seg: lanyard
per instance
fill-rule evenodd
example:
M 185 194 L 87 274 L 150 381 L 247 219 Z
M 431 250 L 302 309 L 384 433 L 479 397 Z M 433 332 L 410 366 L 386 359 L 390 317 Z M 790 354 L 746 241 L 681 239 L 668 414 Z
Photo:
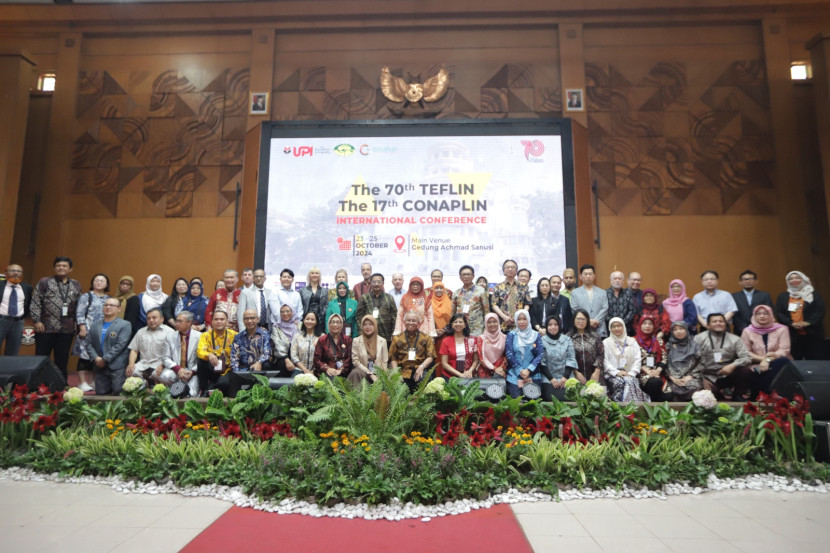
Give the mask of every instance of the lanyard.
M 708 334 L 708 338 L 713 351 L 717 350 L 716 349 L 713 341 L 711 332 L 709 333 Z M 724 331 L 724 333 L 721 338 L 720 346 L 719 346 L 718 350 L 722 350 L 723 348 L 726 333 Z
M 212 348 L 215 352 L 216 350 L 216 334 L 214 329 L 211 336 Z M 225 348 L 227 339 L 227 328 L 223 333 L 223 342 L 221 347 L 220 350 L 224 350 Z
M 61 283 L 61 281 L 56 279 L 56 285 L 62 301 L 63 305 L 67 305 L 69 298 L 71 290 L 71 283 L 68 279 L 66 283 Z
M 407 333 L 404 333 L 408 348 L 411 351 L 416 351 L 416 349 L 418 338 L 418 334 L 415 335 L 415 337 L 414 342 L 410 343 Z

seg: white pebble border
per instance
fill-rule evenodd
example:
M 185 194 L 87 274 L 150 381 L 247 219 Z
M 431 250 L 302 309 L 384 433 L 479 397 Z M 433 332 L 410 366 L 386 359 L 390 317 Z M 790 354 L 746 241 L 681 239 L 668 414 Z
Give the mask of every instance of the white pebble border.
M 281 514 L 299 514 L 316 517 L 340 517 L 350 519 L 385 520 L 395 521 L 418 518 L 427 523 L 433 518 L 465 513 L 499 504 L 529 503 L 555 500 L 550 494 L 532 491 L 524 493 L 512 488 L 505 493 L 495 494 L 484 500 L 461 499 L 436 505 L 404 504 L 394 498 L 390 504 L 376 505 L 338 503 L 331 508 L 295 499 L 285 499 L 278 502 L 265 500 L 243 494 L 240 488 L 214 484 L 188 487 L 179 487 L 170 482 L 163 484 L 126 481 L 118 477 L 97 477 L 93 476 L 63 477 L 55 473 L 44 475 L 25 468 L 13 467 L 0 470 L 0 480 L 27 481 L 47 481 L 107 485 L 118 493 L 163 494 L 177 494 L 190 497 L 212 497 L 242 507 Z M 670 496 L 730 490 L 769 490 L 788 493 L 799 492 L 827 493 L 830 487 L 827 483 L 816 480 L 811 483 L 767 473 L 738 478 L 720 479 L 713 474 L 709 476 L 706 487 L 693 487 L 686 483 L 674 483 L 665 485 L 662 490 L 637 489 L 625 486 L 620 489 L 608 488 L 601 490 L 593 490 L 589 488 L 561 490 L 557 496 L 560 501 L 607 498 L 612 499 L 627 498 L 644 499 L 651 498 L 665 500 Z

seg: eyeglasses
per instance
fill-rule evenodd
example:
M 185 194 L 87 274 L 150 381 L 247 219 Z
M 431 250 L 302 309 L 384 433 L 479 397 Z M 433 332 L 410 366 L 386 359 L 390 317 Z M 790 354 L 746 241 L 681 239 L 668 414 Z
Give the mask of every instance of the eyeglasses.
M 121 304 L 117 304 L 105 303 L 103 305 L 104 307 L 119 308 Z
M 9 269 L 5 272 L 8 274 L 22 274 L 23 272 L 23 270 L 13 269 Z

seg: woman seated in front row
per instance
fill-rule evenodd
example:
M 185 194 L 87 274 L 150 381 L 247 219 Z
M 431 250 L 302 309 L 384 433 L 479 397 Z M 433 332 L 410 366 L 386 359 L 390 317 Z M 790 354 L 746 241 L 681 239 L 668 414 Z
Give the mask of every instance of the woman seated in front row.
M 690 401 L 692 395 L 703 388 L 703 382 L 702 378 L 703 366 L 699 346 L 692 338 L 686 323 L 682 320 L 672 323 L 671 333 L 666 350 L 666 366 L 665 373 L 669 381 L 667 391 L 671 392 L 673 401 Z
M 558 315 L 550 315 L 545 324 L 545 335 L 541 337 L 544 353 L 541 362 L 541 372 L 548 381 L 542 383 L 542 396 L 545 401 L 549 401 L 554 397 L 561 400 L 565 400 L 565 382 L 578 368 L 573 345 L 571 339 L 561 331 L 562 327 Z
M 499 319 L 497 315 L 493 313 L 489 313 L 484 317 L 485 323 L 485 332 L 476 338 L 480 363 L 478 369 L 478 378 L 506 377 L 507 365 L 507 360 L 505 354 L 506 337 L 501 331 Z
M 351 351 L 352 339 L 343 332 L 344 320 L 340 314 L 335 313 L 330 315 L 327 321 L 328 332 L 320 336 L 315 347 L 313 362 L 314 373 L 318 376 L 325 375 L 330 377 L 339 376 L 348 377 L 352 368 Z
M 791 342 L 789 329 L 784 325 L 776 322 L 772 308 L 765 305 L 757 305 L 753 311 L 750 325 L 744 329 L 741 338 L 748 350 L 753 362 L 752 368 L 756 375 L 752 380 L 752 390 L 750 399 L 754 399 L 759 391 L 770 393 L 772 381 L 790 357 Z
M 590 317 L 587 311 L 583 309 L 576 309 L 573 320 L 573 328 L 568 335 L 572 342 L 575 352 L 578 370 L 574 372 L 574 376 L 583 386 L 590 379 L 604 385 L 605 380 L 602 375 L 602 370 L 604 362 L 604 345 L 601 337 L 590 328 Z
M 664 341 L 658 334 L 654 321 L 651 317 L 646 316 L 640 319 L 639 324 L 636 330 L 635 340 L 640 349 L 641 367 L 639 378 L 641 387 L 653 402 L 667 401 L 672 397 L 665 392 L 668 384 L 664 371 L 666 366 L 666 353 Z
M 349 376 L 349 380 L 356 385 L 365 378 L 374 383 L 377 379 L 377 370 L 387 370 L 389 358 L 386 340 L 377 333 L 378 324 L 376 319 L 371 315 L 365 315 L 361 323 L 361 335 L 353 340 L 351 353 L 353 369 Z
M 440 340 L 440 346 L 438 353 L 440 361 L 436 369 L 436 376 L 447 378 L 455 377 L 464 378 L 474 378 L 477 374 L 479 358 L 476 339 L 470 335 L 470 331 L 466 316 L 460 312 L 452 315 L 443 331 L 443 336 Z
M 509 332 L 506 338 L 505 352 L 508 363 L 507 381 L 506 385 L 508 394 L 514 398 L 520 397 L 523 386 L 532 382 L 541 385 L 543 377 L 539 368 L 544 350 L 539 333 L 532 329 L 530 325 L 530 317 L 527 309 L 520 309 L 515 312 L 514 316 L 515 328 Z
M 626 401 L 647 402 L 651 399 L 640 387 L 637 379 L 640 373 L 641 365 L 641 359 L 640 350 L 635 340 L 627 336 L 624 322 L 620 317 L 615 317 L 610 320 L 609 325 L 610 336 L 603 341 L 605 355 L 604 360 L 604 373 L 608 388 L 608 397 L 614 401 Z

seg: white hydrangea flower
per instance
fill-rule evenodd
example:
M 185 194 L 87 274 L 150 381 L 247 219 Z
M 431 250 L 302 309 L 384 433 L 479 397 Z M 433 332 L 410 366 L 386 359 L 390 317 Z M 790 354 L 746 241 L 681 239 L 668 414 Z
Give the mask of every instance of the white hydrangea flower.
M 712 409 L 717 406 L 717 402 L 716 398 L 712 392 L 708 390 L 699 390 L 692 395 L 692 401 L 694 405 L 700 408 L 707 409 Z
M 437 377 L 429 382 L 425 388 L 424 393 L 429 394 L 441 395 L 444 391 L 445 381 L 443 377 Z
M 134 392 L 139 390 L 143 388 L 146 384 L 143 378 L 134 376 L 126 379 L 123 385 L 122 389 L 126 392 Z
M 70 403 L 77 403 L 83 400 L 84 396 L 84 392 L 80 388 L 76 387 L 72 387 L 64 392 L 63 399 Z
M 309 373 L 305 373 L 294 376 L 294 385 L 302 387 L 311 387 L 315 386 L 318 380 L 313 374 Z

